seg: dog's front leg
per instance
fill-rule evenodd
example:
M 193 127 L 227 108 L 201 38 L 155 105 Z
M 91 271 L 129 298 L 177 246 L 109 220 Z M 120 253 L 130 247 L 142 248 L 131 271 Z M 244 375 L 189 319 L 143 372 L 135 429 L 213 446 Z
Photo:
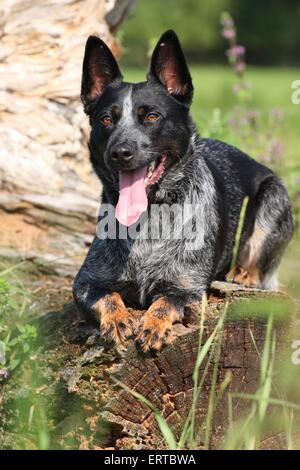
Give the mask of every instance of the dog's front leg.
M 170 301 L 166 297 L 162 297 L 153 302 L 153 303 L 144 315 L 139 326 L 138 331 L 137 341 L 143 351 L 146 352 L 151 349 L 154 350 L 159 350 L 165 344 L 169 343 L 172 339 L 172 327 L 173 323 L 183 320 L 183 308 Z
M 122 343 L 133 334 L 135 327 L 135 320 L 133 315 L 127 310 L 119 293 L 115 292 L 101 297 L 92 307 L 92 309 L 100 321 L 100 328 L 101 334 L 106 340 L 113 341 L 117 344 Z
M 73 292 L 75 301 L 79 309 L 89 315 L 93 314 L 100 321 L 100 330 L 104 340 L 113 341 L 118 344 L 123 342 L 134 333 L 135 327 L 135 318 L 127 309 L 120 294 L 111 290 L 108 287 L 100 288 L 93 284 L 86 282 L 85 275 L 81 272 L 77 277 L 73 287 Z
M 118 343 L 122 343 L 134 333 L 134 317 L 127 309 L 120 294 L 117 291 L 118 277 L 123 268 L 118 258 L 125 257 L 120 246 L 113 240 L 101 240 L 96 237 L 82 266 L 75 279 L 73 286 L 73 295 L 78 308 L 88 316 L 92 314 L 100 321 L 100 328 L 103 338 Z

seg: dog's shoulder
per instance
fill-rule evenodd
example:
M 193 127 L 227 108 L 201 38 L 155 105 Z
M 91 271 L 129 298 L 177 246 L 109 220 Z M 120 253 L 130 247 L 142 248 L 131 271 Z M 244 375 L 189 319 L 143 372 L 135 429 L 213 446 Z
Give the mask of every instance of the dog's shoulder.
M 271 170 L 259 163 L 248 155 L 239 149 L 229 144 L 219 140 L 210 138 L 202 138 L 197 143 L 197 150 L 201 156 L 205 158 L 206 162 L 210 162 L 216 165 L 221 168 L 224 167 L 224 168 L 229 166 L 239 168 L 244 165 L 248 167 L 252 166 L 256 170 L 267 171 L 265 172 L 271 173 Z
M 214 176 L 222 180 L 227 190 L 234 190 L 235 187 L 239 187 L 246 194 L 251 195 L 257 191 L 261 183 L 274 174 L 269 168 L 261 164 L 239 149 L 231 145 L 216 139 L 204 138 L 198 141 L 196 146 L 197 150 L 198 158 L 202 158 Z

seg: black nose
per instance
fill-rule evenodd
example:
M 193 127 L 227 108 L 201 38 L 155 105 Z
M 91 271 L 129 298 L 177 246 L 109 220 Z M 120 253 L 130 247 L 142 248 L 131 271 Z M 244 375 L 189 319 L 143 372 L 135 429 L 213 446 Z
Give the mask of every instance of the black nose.
M 114 147 L 114 148 L 111 153 L 111 157 L 114 161 L 119 162 L 128 162 L 133 158 L 133 154 L 131 150 L 127 147 L 123 145 L 122 146 Z

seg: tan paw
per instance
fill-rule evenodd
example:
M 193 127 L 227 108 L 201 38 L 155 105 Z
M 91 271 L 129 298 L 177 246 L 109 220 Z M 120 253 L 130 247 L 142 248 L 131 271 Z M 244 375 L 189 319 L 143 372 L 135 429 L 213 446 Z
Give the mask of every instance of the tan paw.
M 173 337 L 172 333 L 173 323 L 181 319 L 182 317 L 181 313 L 176 308 L 176 307 L 170 304 L 163 298 L 161 298 L 154 302 L 142 318 L 138 330 L 138 335 L 136 340 L 140 347 L 145 352 L 152 350 L 160 350 L 162 346 L 171 342 Z
M 260 280 L 259 271 L 257 268 L 252 268 L 246 269 L 242 267 L 235 267 L 227 274 L 226 279 L 229 282 L 233 282 L 244 286 L 248 288 L 258 288 L 260 284 Z
M 102 336 L 108 341 L 113 341 L 117 344 L 124 343 L 127 339 L 133 335 L 135 327 L 135 318 L 126 308 L 119 294 L 117 292 L 102 298 L 95 304 L 94 309 L 99 316 L 100 322 L 100 331 Z

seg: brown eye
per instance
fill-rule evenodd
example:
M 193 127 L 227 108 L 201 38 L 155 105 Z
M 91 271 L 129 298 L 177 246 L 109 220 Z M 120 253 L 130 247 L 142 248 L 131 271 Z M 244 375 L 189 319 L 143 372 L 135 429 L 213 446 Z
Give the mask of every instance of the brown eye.
M 158 120 L 160 116 L 156 113 L 150 113 L 146 115 L 145 120 L 146 121 L 148 121 L 153 122 Z
M 112 119 L 110 115 L 105 115 L 101 117 L 101 121 L 104 126 L 109 126 L 113 124 L 113 123 Z

